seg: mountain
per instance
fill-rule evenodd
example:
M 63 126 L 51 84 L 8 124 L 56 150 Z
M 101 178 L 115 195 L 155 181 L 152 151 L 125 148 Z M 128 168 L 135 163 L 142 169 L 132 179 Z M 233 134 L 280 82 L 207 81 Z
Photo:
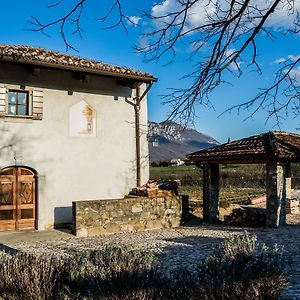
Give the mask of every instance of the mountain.
M 148 138 L 149 142 L 150 162 L 168 161 L 172 159 L 180 158 L 184 159 L 187 154 L 206 148 L 212 147 L 219 144 L 219 142 L 210 136 L 190 128 L 185 128 L 181 125 L 171 121 L 161 123 L 149 122 L 149 129 Z M 158 146 L 156 147 L 152 145 L 156 143 L 154 142 L 158 140 Z

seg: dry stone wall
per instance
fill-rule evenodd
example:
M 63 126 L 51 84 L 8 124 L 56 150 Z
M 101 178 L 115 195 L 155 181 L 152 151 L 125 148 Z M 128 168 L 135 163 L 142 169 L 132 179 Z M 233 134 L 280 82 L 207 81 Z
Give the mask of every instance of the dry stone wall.
M 146 197 L 128 197 L 123 199 L 105 200 L 73 201 L 73 222 L 74 234 L 79 237 L 83 237 L 120 232 L 125 232 L 164 228 L 176 227 L 180 225 L 182 218 L 182 197 L 173 197 L 169 196 L 167 197 L 148 198 Z

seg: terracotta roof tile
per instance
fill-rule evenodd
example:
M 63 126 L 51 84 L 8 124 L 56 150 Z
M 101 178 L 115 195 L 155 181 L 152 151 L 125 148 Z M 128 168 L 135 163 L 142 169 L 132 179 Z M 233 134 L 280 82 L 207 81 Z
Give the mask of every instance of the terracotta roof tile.
M 63 69 L 68 69 L 89 72 L 118 77 L 123 77 L 131 79 L 135 79 L 146 82 L 151 81 L 156 81 L 157 79 L 150 74 L 136 70 L 121 66 L 112 65 L 98 61 L 83 58 L 50 50 L 28 46 L 20 46 L 0 44 L 0 61 L 11 61 L 20 63 L 31 64 Z
M 242 139 L 192 153 L 186 156 L 187 158 L 193 161 L 202 162 L 208 161 L 229 162 L 237 163 L 242 162 L 260 161 L 275 160 L 300 161 L 300 135 L 294 133 L 290 133 L 279 131 L 274 131 Z

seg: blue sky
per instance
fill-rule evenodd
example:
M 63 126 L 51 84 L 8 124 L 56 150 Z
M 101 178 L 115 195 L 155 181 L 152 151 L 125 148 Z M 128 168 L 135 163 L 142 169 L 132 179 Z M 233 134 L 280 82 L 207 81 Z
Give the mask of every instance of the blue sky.
M 142 56 L 135 53 L 132 47 L 139 39 L 138 34 L 143 28 L 128 26 L 128 36 L 121 28 L 110 30 L 102 30 L 101 25 L 93 19 L 100 17 L 109 1 L 90 0 L 89 4 L 84 11 L 82 26 L 84 30 L 82 39 L 71 34 L 68 35 L 72 44 L 79 52 L 69 51 L 69 53 L 106 62 L 135 68 L 151 73 L 160 79 L 150 91 L 148 98 L 149 108 L 149 119 L 158 122 L 165 119 L 170 108 L 162 105 L 161 95 L 168 94 L 168 88 L 184 86 L 189 80 L 179 80 L 182 76 L 191 72 L 193 63 L 185 62 L 188 51 L 188 44 L 179 48 L 175 61 L 171 64 L 166 66 L 161 63 L 145 63 Z M 232 85 L 225 85 L 217 89 L 211 96 L 215 109 L 210 109 L 203 107 L 198 107 L 195 128 L 200 131 L 209 134 L 221 142 L 226 142 L 228 137 L 236 139 L 263 132 L 276 129 L 272 120 L 266 123 L 266 114 L 260 111 L 253 119 L 243 120 L 249 115 L 245 111 L 239 115 L 235 113 L 227 114 L 218 117 L 225 109 L 231 106 L 248 100 L 257 93 L 257 89 L 265 87 L 272 82 L 277 65 L 274 60 L 291 55 L 300 55 L 300 36 L 291 36 L 279 37 L 273 41 L 260 37 L 259 60 L 264 71 L 263 76 L 259 76 L 254 72 L 246 71 L 241 79 L 227 76 Z M 66 52 L 66 48 L 59 34 L 59 28 L 53 28 L 47 32 L 50 38 L 42 34 L 24 30 L 31 27 L 26 21 L 32 15 L 49 21 L 63 11 L 56 9 L 47 9 L 45 5 L 54 3 L 50 0 L 46 1 L 26 0 L 28 1 L 17 0 L 2 3 L 2 14 L 0 20 L 0 43 L 38 46 L 58 51 Z M 138 15 L 137 7 L 141 9 L 150 8 L 152 1 L 142 3 L 138 0 L 126 1 L 126 13 L 129 17 Z M 281 129 L 288 131 L 295 131 L 300 125 L 299 119 L 294 119 L 291 114 L 282 124 Z M 74 0 L 70 0 L 71 4 Z

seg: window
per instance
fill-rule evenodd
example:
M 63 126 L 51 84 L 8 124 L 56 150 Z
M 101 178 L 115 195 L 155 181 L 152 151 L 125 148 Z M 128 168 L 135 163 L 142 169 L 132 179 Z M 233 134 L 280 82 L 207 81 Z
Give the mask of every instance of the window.
M 8 95 L 8 114 L 11 115 L 25 116 L 29 115 L 29 93 L 25 91 L 21 91 L 9 90 Z

